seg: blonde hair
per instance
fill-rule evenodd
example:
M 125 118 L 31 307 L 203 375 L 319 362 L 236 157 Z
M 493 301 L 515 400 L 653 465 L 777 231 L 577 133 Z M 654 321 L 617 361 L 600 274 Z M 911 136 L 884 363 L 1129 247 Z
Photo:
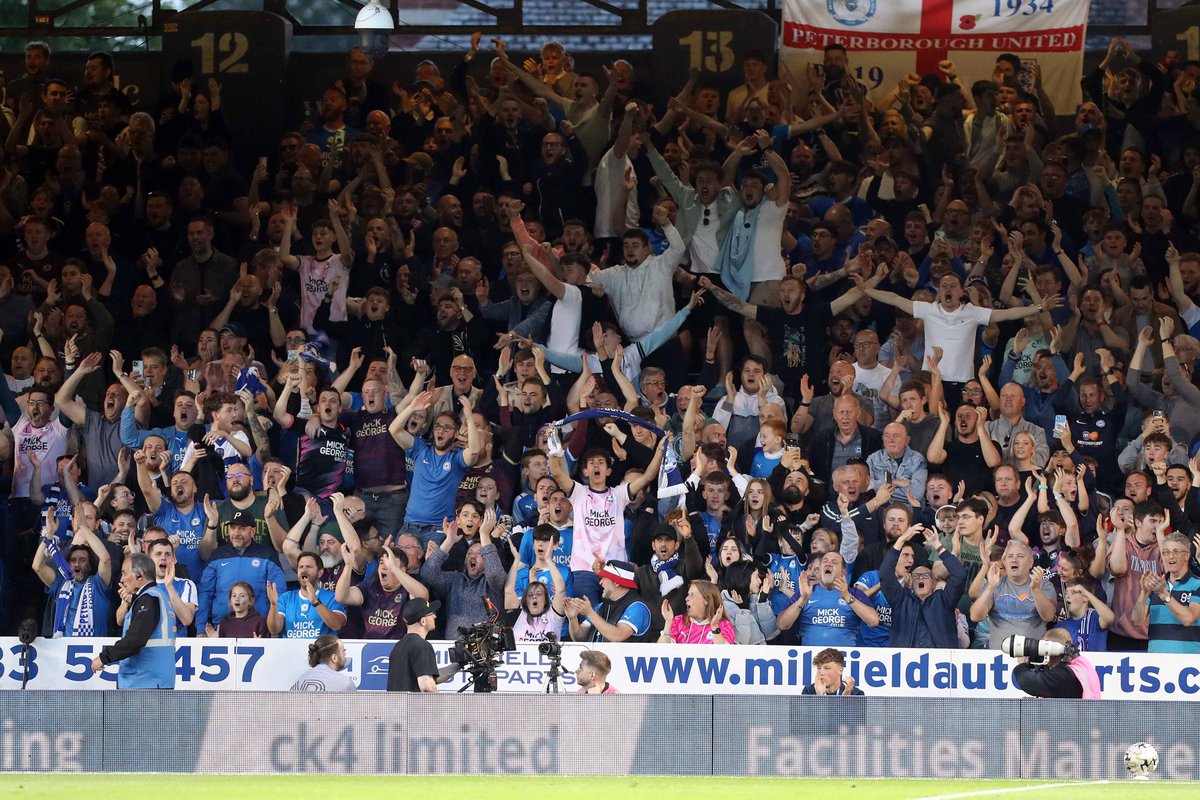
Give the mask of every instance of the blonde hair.
M 693 580 L 691 585 L 703 598 L 705 602 L 705 619 L 711 619 L 715 614 L 718 609 L 722 607 L 723 603 L 719 589 L 715 584 L 707 580 Z

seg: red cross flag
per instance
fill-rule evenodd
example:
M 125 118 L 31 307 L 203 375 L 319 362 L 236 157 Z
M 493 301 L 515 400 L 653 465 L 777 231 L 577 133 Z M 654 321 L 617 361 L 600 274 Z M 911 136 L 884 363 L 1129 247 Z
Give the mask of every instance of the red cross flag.
M 1013 52 L 1022 59 L 1021 83 L 1028 88 L 1032 86 L 1035 63 L 1040 69 L 1043 87 L 1059 113 L 1071 113 L 1079 101 L 1084 39 L 1090 0 L 784 0 L 781 67 L 790 74 L 796 86 L 804 85 L 807 64 L 821 65 L 825 46 L 840 42 L 848 52 L 851 71 L 868 89 L 873 100 L 892 90 L 906 73 L 939 74 L 939 61 L 952 60 L 962 81 L 968 86 L 974 80 L 991 78 L 997 55 Z

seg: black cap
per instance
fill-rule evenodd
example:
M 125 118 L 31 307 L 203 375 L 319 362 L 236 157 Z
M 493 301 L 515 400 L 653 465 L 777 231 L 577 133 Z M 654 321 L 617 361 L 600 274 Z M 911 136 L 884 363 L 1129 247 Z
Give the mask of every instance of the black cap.
M 676 528 L 668 524 L 663 523 L 659 523 L 653 528 L 652 541 L 662 538 L 668 538 L 678 543 L 680 540 L 680 535 Z
M 957 84 L 947 83 L 940 85 L 934 93 L 937 100 L 957 95 L 961 95 L 961 89 Z
M 230 526 L 242 526 L 257 527 L 257 518 L 248 510 L 237 510 L 232 516 L 230 522 Z
M 229 322 L 219 330 L 222 334 L 227 331 L 233 336 L 239 338 L 247 338 L 247 332 L 245 328 L 242 324 L 235 322 Z
M 431 613 L 435 613 L 440 609 L 441 605 L 440 601 L 436 600 L 430 602 L 423 598 L 413 598 L 408 601 L 404 607 L 403 612 L 403 618 L 407 624 L 415 624 L 423 618 Z

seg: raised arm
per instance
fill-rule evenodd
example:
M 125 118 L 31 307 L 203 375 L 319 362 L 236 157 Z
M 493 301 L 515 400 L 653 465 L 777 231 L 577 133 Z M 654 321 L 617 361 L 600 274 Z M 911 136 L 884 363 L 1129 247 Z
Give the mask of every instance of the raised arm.
M 1166 258 L 1169 268 L 1169 286 L 1171 295 L 1182 317 L 1196 306 L 1186 291 L 1182 278 L 1180 268 L 1180 254 L 1172 242 L 1166 252 Z M 1193 182 L 1193 186 L 1200 186 L 1200 180 Z
M 359 587 L 352 585 L 353 568 L 349 566 L 355 562 L 355 555 L 347 544 L 343 543 L 342 548 L 343 559 L 346 566 L 339 575 L 335 589 L 335 600 L 345 606 L 361 606 L 365 600 Z
M 758 307 L 713 284 L 709 277 L 702 275 L 698 279 L 699 286 L 710 292 L 715 299 L 729 310 L 748 319 L 756 319 Z
M 767 163 L 776 174 L 776 183 L 770 195 L 778 207 L 786 207 L 790 201 L 792 182 L 792 176 L 788 166 L 772 146 L 772 138 L 768 132 L 760 129 L 757 133 L 760 146 L 764 150 Z
M 330 219 L 334 230 L 341 262 L 348 270 L 354 267 L 354 255 L 350 237 L 343 224 L 342 217 L 342 206 L 334 199 L 330 199 L 329 203 Z
M 566 285 L 549 267 L 536 257 L 533 246 L 529 245 L 522 245 L 523 256 L 532 273 L 542 284 L 547 291 L 557 299 L 562 299 L 566 292 Z
M 111 558 L 106 547 L 93 530 L 87 527 L 80 526 L 73 538 L 72 545 L 86 545 L 96 557 L 98 562 L 97 575 L 106 587 L 111 585 Z
M 630 480 L 627 484 L 629 495 L 632 497 L 653 483 L 657 482 L 659 470 L 662 460 L 665 447 L 669 446 L 671 435 L 667 434 L 660 438 L 654 456 L 642 474 L 637 478 Z
M 83 426 L 86 421 L 87 407 L 75 398 L 76 391 L 83 378 L 92 373 L 97 371 L 102 359 L 102 353 L 94 352 L 85 357 L 78 367 L 64 382 L 57 392 L 54 398 L 55 406 L 76 425 Z
M 558 444 L 549 455 L 549 466 L 551 475 L 556 481 L 560 489 L 569 496 L 574 490 L 574 482 L 570 476 L 567 468 L 565 455 L 562 449 L 562 445 Z
M 412 434 L 407 431 L 406 426 L 411 417 L 419 410 L 425 410 L 431 407 L 433 402 L 433 393 L 427 390 L 422 392 L 410 403 L 397 414 L 389 425 L 389 432 L 402 449 L 407 450 L 413 446 L 414 440 Z

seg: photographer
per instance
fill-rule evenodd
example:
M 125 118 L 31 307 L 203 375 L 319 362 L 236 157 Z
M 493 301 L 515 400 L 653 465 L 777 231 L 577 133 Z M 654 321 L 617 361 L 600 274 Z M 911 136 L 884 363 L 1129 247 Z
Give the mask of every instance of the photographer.
M 1095 667 L 1084 657 L 1075 651 L 1070 633 L 1063 629 L 1057 628 L 1046 632 L 1043 642 L 1052 642 L 1065 646 L 1066 652 L 1061 655 L 1051 656 L 1045 665 L 1022 663 L 1013 668 L 1012 681 L 1027 694 L 1038 697 L 1076 699 L 1100 699 L 1100 682 Z

